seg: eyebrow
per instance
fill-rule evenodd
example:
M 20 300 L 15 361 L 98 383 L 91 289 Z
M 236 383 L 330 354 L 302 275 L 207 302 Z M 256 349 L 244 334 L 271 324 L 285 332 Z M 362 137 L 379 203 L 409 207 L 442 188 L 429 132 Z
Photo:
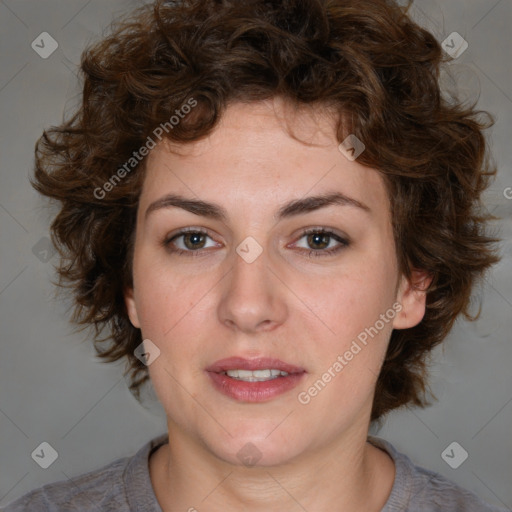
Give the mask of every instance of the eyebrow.
M 274 216 L 275 220 L 280 220 L 303 214 L 333 205 L 337 205 L 354 207 L 371 214 L 371 209 L 363 203 L 340 192 L 334 192 L 292 200 L 280 207 Z M 151 203 L 144 214 L 146 219 L 151 213 L 162 209 L 175 207 L 183 209 L 196 215 L 206 217 L 226 223 L 228 218 L 227 211 L 221 206 L 217 204 L 189 198 L 175 194 L 169 194 Z

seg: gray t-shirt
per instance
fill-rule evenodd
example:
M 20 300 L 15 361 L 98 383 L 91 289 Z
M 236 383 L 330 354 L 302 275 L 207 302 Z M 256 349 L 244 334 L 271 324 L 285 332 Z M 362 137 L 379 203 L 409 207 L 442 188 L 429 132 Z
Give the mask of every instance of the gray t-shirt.
M 146 443 L 134 456 L 121 458 L 99 469 L 86 473 L 74 478 L 45 485 L 28 493 L 0 509 L 3 512 L 69 512 L 73 511 L 88 512 L 162 512 L 153 490 L 149 473 L 148 461 L 151 453 L 169 440 L 166 433 Z M 393 458 L 396 468 L 396 476 L 389 499 L 381 512 L 511 512 L 504 508 L 494 507 L 485 503 L 472 493 L 462 488 L 439 474 L 414 465 L 407 456 L 397 451 L 391 443 L 374 436 L 368 436 L 368 440 L 374 445 L 383 449 Z

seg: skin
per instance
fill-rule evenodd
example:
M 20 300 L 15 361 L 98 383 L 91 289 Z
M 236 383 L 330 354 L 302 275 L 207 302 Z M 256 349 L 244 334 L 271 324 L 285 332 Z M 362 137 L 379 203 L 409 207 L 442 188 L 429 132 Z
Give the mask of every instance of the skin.
M 304 108 L 294 113 L 277 97 L 270 101 L 230 105 L 210 137 L 184 145 L 159 144 L 149 155 L 138 211 L 133 267 L 134 289 L 126 289 L 125 300 L 132 324 L 162 352 L 148 368 L 154 389 L 166 412 L 170 442 L 153 453 L 149 461 L 151 481 L 162 511 L 189 510 L 308 510 L 333 510 L 380 512 L 391 491 L 396 470 L 390 456 L 366 442 L 375 385 L 393 328 L 402 329 L 416 326 L 425 314 L 425 294 L 399 275 L 393 238 L 389 201 L 380 172 L 347 159 L 338 149 L 333 119 L 324 111 Z M 277 358 L 306 369 L 306 379 L 296 388 L 262 403 L 240 402 L 220 394 L 211 384 L 204 368 L 220 359 L 232 356 Z M 372 325 L 398 301 L 403 309 L 305 406 L 296 396 L 317 381 L 350 346 L 357 335 Z M 276 222 L 273 216 L 279 207 L 290 200 L 333 191 L 341 192 L 371 207 L 369 212 L 350 206 L 333 205 Z M 155 210 L 146 217 L 148 206 L 170 192 L 219 204 L 227 210 L 227 222 L 206 218 L 175 207 Z M 333 238 L 310 242 L 302 228 L 327 228 L 351 242 L 336 254 L 308 258 L 310 250 L 324 251 L 341 245 Z M 174 253 L 161 242 L 186 227 L 207 229 L 208 237 L 194 241 L 182 236 L 174 241 L 175 248 L 203 253 L 198 257 Z M 255 261 L 249 264 L 236 253 L 237 246 L 249 235 L 264 249 Z M 245 467 L 236 455 L 246 443 L 255 444 L 262 456 L 255 466 Z M 426 274 L 416 270 L 413 282 L 427 286 Z M 283 119 L 289 120 L 298 141 L 288 134 Z

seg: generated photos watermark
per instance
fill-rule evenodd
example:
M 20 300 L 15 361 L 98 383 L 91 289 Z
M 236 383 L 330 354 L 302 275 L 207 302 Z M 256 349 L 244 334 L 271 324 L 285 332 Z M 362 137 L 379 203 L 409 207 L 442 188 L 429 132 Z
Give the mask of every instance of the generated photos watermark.
M 366 328 L 357 336 L 357 340 L 353 340 L 349 349 L 342 355 L 338 355 L 336 359 L 331 366 L 327 369 L 317 381 L 305 391 L 301 391 L 298 395 L 298 400 L 301 404 L 306 405 L 310 403 L 311 399 L 318 395 L 334 377 L 342 371 L 356 355 L 360 353 L 362 349 L 367 345 L 369 336 L 373 339 L 391 320 L 395 318 L 396 314 L 402 310 L 402 306 L 399 302 L 395 302 L 386 312 L 380 315 L 379 320 L 376 321 L 373 326 Z
M 180 109 L 175 110 L 175 115 L 171 116 L 169 120 L 162 123 L 152 131 L 152 135 L 148 136 L 144 144 L 138 150 L 133 152 L 131 157 L 100 187 L 95 188 L 93 194 L 95 198 L 100 200 L 105 198 L 107 194 L 141 162 L 157 144 L 156 139 L 160 142 L 164 136 L 164 132 L 168 134 L 187 116 L 198 103 L 192 96 L 187 102 L 182 105 Z

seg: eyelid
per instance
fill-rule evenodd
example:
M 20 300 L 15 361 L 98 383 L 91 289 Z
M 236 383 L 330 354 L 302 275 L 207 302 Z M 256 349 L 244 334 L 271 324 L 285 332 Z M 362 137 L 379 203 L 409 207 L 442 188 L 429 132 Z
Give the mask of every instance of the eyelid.
M 306 236 L 312 234 L 326 235 L 337 242 L 338 246 L 328 249 L 314 249 L 298 248 L 302 251 L 308 251 L 311 258 L 314 253 L 315 257 L 320 256 L 333 256 L 345 248 L 351 245 L 351 239 L 346 235 L 332 228 L 317 226 L 302 229 L 299 237 L 290 245 L 294 246 L 299 241 Z
M 344 241 L 349 242 L 351 241 L 349 237 L 344 233 L 337 230 L 338 229 L 322 226 L 312 226 L 310 227 L 302 228 L 300 232 L 300 237 L 302 237 L 309 234 L 316 233 L 333 235 L 344 240 Z
M 298 248 L 301 252 L 305 251 L 309 253 L 309 257 L 314 254 L 314 257 L 323 256 L 333 256 L 351 244 L 350 238 L 344 234 L 339 232 L 335 229 L 321 226 L 308 227 L 304 228 L 303 227 L 297 239 L 286 247 L 293 246 L 300 240 L 306 236 L 312 234 L 322 235 L 323 234 L 334 240 L 339 244 L 336 247 L 328 249 L 316 249 Z M 204 235 L 211 239 L 217 243 L 207 228 L 197 227 L 190 227 L 182 228 L 166 236 L 162 242 L 162 245 L 173 253 L 180 255 L 200 256 L 208 253 L 210 248 L 199 248 L 196 250 L 186 250 L 177 248 L 169 249 L 173 241 L 189 233 L 195 233 Z
M 182 234 L 189 233 L 201 233 L 210 236 L 210 232 L 207 228 L 190 226 L 191 227 L 180 228 L 170 233 L 170 234 L 166 235 L 166 239 L 170 240 L 171 239 L 176 237 Z
M 206 228 L 194 227 L 189 227 L 181 228 L 165 236 L 162 243 L 165 246 L 169 245 L 175 239 L 190 233 L 197 233 L 202 234 L 210 238 L 215 241 L 214 237 L 212 236 L 210 231 Z M 195 252 L 193 251 L 187 251 L 190 252 Z

